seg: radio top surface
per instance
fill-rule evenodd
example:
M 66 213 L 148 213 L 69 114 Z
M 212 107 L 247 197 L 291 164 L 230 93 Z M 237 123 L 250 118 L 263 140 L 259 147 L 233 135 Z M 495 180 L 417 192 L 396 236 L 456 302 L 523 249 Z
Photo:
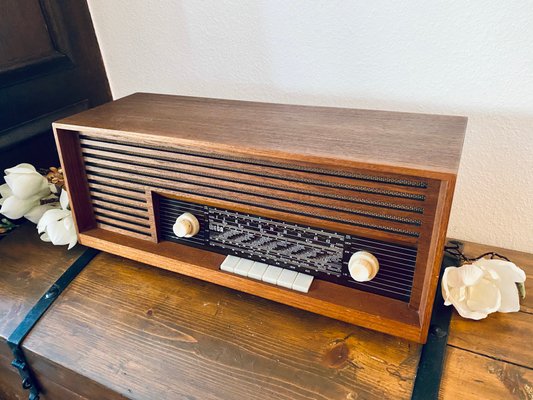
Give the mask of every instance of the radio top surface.
M 347 167 L 357 167 L 370 164 L 385 171 L 394 168 L 403 168 L 403 172 L 431 176 L 439 173 L 456 175 L 458 168 L 466 123 L 466 117 L 338 108 L 264 103 L 142 93 L 137 93 L 62 120 L 55 124 L 56 128 L 95 130 L 99 133 L 126 132 L 139 135 L 140 139 L 152 139 L 215 150 L 298 161 L 329 164 L 343 160 Z

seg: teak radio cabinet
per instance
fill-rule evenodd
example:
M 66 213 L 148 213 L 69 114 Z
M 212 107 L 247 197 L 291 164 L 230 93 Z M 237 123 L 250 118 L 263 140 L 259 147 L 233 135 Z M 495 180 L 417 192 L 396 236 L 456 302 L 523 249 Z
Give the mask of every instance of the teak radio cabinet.
M 467 118 L 461 117 L 273 104 L 138 93 L 54 123 L 54 130 L 80 240 L 85 245 L 300 308 L 418 342 L 426 340 Z M 157 196 L 197 202 L 204 204 L 349 234 L 357 234 L 386 242 L 417 247 L 417 255 L 409 301 L 403 301 L 317 279 L 307 295 L 220 271 L 224 255 L 159 239 Z M 341 183 L 349 177 L 371 176 L 372 180 L 363 182 L 363 199 L 385 197 L 374 193 L 389 193 L 391 186 L 414 182 L 412 186 L 403 188 L 406 198 L 394 200 L 393 220 L 375 226 L 373 206 L 361 205 L 361 224 L 357 226 L 341 220 L 342 212 L 329 211 L 334 218 L 318 220 L 310 213 L 297 213 L 280 209 L 278 200 L 265 200 L 265 204 L 235 204 L 227 198 L 212 200 L 217 190 L 199 186 L 199 193 L 191 193 L 195 183 L 179 184 L 191 188 L 185 193 L 161 187 L 163 180 L 177 175 L 168 169 L 160 154 L 179 148 L 179 157 L 195 157 L 214 154 L 218 163 L 250 162 L 246 166 L 258 174 L 278 167 L 290 165 L 295 174 L 304 173 L 330 175 Z M 220 191 L 228 190 L 234 176 L 242 175 L 238 171 L 225 174 L 220 182 Z M 286 192 L 295 203 L 307 201 L 307 196 Z M 101 206 L 106 198 L 114 198 L 114 211 Z M 405 229 L 402 221 L 412 221 L 416 211 L 416 226 Z M 411 207 L 411 196 L 421 199 L 421 207 Z M 313 207 L 294 205 L 295 209 L 304 211 Z M 212 179 L 194 174 L 198 181 Z M 128 218 L 120 213 L 127 208 Z M 126 186 L 112 186 L 115 181 Z M 338 200 L 324 200 L 333 205 Z M 256 192 L 241 195 L 254 197 Z M 188 166 L 195 172 L 200 167 Z M 135 161 L 143 158 L 135 169 Z M 129 162 L 129 170 L 121 162 Z M 265 183 L 280 181 L 279 177 Z

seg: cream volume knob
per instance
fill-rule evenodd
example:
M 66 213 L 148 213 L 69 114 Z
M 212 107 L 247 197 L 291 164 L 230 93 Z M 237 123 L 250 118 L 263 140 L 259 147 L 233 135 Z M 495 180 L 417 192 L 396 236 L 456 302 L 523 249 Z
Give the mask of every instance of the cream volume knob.
M 348 269 L 351 276 L 355 281 L 361 282 L 370 281 L 375 277 L 379 270 L 379 263 L 376 257 L 372 254 L 368 252 L 364 251 L 358 251 L 352 255 L 348 263 Z
M 195 235 L 199 232 L 200 226 L 198 219 L 194 215 L 190 213 L 186 212 L 179 216 L 173 226 L 173 230 L 174 234 L 178 237 L 191 237 Z

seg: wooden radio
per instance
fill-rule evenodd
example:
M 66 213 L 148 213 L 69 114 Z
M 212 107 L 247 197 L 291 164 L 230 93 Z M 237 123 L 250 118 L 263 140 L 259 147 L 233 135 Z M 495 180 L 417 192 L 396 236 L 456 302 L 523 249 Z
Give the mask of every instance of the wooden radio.
M 446 231 L 466 123 L 463 117 L 261 103 L 138 93 L 54 123 L 54 130 L 81 244 L 313 312 L 419 342 L 425 342 L 437 283 Z

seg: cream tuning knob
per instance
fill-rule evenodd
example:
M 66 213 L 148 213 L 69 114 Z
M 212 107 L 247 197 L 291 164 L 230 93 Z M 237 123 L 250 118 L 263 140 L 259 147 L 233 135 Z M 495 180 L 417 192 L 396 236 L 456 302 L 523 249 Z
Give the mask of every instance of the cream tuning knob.
M 179 216 L 173 226 L 173 230 L 174 234 L 178 237 L 191 237 L 197 234 L 200 228 L 199 220 L 192 214 L 187 212 Z
M 378 272 L 379 268 L 379 263 L 376 257 L 372 254 L 368 252 L 364 251 L 358 251 L 352 255 L 348 263 L 348 269 L 351 276 L 355 281 L 361 282 L 370 281 L 375 277 Z

